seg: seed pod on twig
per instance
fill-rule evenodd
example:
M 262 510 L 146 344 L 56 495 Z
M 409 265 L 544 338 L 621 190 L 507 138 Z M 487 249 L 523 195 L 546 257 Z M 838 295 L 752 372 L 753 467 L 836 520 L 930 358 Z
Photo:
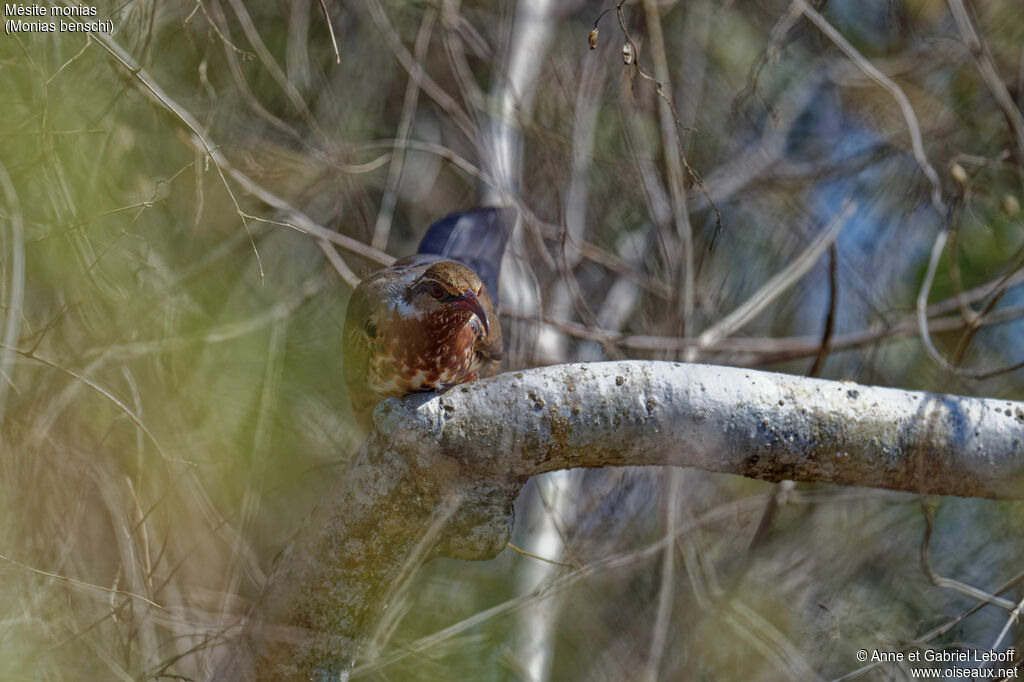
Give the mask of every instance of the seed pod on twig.
M 622 54 L 623 61 L 625 65 L 629 65 L 633 64 L 635 57 L 635 49 L 631 43 L 628 42 L 623 45 Z
M 962 187 L 966 186 L 969 178 L 964 168 L 959 164 L 954 164 L 950 169 L 950 173 L 954 180 Z

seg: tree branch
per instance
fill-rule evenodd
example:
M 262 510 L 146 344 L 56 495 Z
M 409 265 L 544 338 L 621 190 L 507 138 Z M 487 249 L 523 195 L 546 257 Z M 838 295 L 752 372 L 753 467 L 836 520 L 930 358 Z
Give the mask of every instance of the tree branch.
M 571 364 L 510 373 L 457 387 L 441 395 L 424 394 L 381 402 L 374 414 L 377 429 L 273 569 L 260 600 L 216 679 L 336 679 L 352 668 L 364 638 L 387 609 L 390 597 L 433 555 L 485 560 L 504 549 L 512 527 L 512 505 L 523 483 L 532 475 L 565 468 L 638 465 L 687 466 L 769 480 L 819 481 L 938 494 L 1000 498 L 1024 498 L 1024 403 L 907 391 L 717 366 L 641 361 Z

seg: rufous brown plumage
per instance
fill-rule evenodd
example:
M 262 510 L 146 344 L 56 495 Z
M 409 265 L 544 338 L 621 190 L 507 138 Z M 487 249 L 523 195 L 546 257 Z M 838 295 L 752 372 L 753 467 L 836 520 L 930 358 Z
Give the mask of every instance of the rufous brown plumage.
M 355 289 L 350 300 L 344 327 L 344 373 L 355 417 L 364 428 L 370 428 L 373 409 L 381 399 L 422 391 L 443 390 L 493 373 L 502 354 L 502 331 L 496 308 L 497 277 L 509 232 L 509 213 L 501 209 L 478 209 L 445 217 L 433 225 L 422 239 L 418 253 L 366 277 Z

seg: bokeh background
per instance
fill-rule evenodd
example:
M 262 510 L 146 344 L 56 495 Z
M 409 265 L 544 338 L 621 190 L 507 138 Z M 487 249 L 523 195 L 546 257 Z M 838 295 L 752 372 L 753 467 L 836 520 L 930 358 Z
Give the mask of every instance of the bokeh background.
M 514 3 L 303 0 L 96 1 L 97 17 L 113 21 L 114 34 L 6 33 L 0 40 L 0 680 L 203 679 L 259 589 L 268 566 L 360 444 L 341 381 L 341 327 L 355 279 L 411 249 L 430 222 L 500 189 L 522 215 L 503 283 L 508 368 L 628 357 L 713 362 L 907 388 L 1022 400 L 1024 371 L 994 371 L 1024 360 L 1024 227 L 1020 206 L 1024 184 L 1024 22 L 1018 1 L 833 0 L 814 4 L 859 60 L 786 1 L 645 1 L 621 7 L 640 69 L 622 64 L 624 36 L 614 4 L 531 2 L 547 37 L 530 43 Z M 508 550 L 489 562 L 434 561 L 424 567 L 369 644 L 354 680 L 716 680 L 853 679 L 857 649 L 1024 648 L 1021 628 L 1008 611 L 1024 597 L 1024 528 L 1021 505 L 819 485 L 778 485 L 695 471 L 629 469 L 587 472 L 527 486 L 513 542 L 558 564 Z M 526 51 L 540 66 L 508 123 L 522 147 L 518 183 L 496 180 L 490 143 L 511 58 Z M 830 250 L 743 325 L 709 346 L 696 341 L 798 258 L 848 205 L 854 207 Z M 922 341 L 913 313 L 936 238 L 949 233 L 928 297 L 936 361 Z M 901 89 L 924 144 L 916 155 L 905 109 L 868 74 L 872 67 Z M 862 670 L 860 680 L 910 679 L 906 664 Z M 596 50 L 586 39 L 600 18 Z

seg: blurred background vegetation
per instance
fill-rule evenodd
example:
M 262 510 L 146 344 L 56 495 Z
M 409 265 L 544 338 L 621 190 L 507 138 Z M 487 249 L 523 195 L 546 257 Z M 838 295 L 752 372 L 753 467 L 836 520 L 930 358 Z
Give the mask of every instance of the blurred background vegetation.
M 265 570 L 360 443 L 341 384 L 341 326 L 353 279 L 410 250 L 431 220 L 478 203 L 489 165 L 482 152 L 495 109 L 492 89 L 506 69 L 516 8 L 512 2 L 96 1 L 97 17 L 113 21 L 113 35 L 26 33 L 0 35 L 0 448 L 0 680 L 203 679 L 231 628 L 258 593 Z M 634 357 L 714 362 L 916 389 L 1023 399 L 1021 370 L 977 378 L 930 358 L 914 323 L 914 308 L 936 234 L 951 231 L 929 298 L 936 350 L 953 366 L 986 371 L 1024 360 L 1021 197 L 1024 136 L 985 69 L 991 66 L 1018 114 L 1024 97 L 1024 23 L 1017 0 L 993 0 L 967 8 L 981 41 L 971 52 L 952 0 L 833 0 L 816 4 L 829 25 L 907 95 L 942 193 L 937 207 L 897 100 L 788 3 L 695 0 L 627 3 L 622 13 L 644 70 L 661 78 L 683 128 L 665 124 L 656 85 L 622 63 L 623 36 L 614 11 L 603 16 L 596 50 L 586 38 L 607 4 L 569 0 L 549 9 L 539 76 L 517 126 L 524 145 L 515 277 L 504 311 L 509 369 L 563 361 Z M 489 562 L 433 561 L 391 609 L 354 679 L 757 680 L 839 678 L 858 669 L 856 649 L 1023 646 L 1020 627 L 991 593 L 1015 605 L 1024 597 L 1021 505 L 813 485 L 780 486 L 699 472 L 636 469 L 580 474 L 567 503 L 545 504 L 544 485 L 527 488 L 513 542 L 527 547 L 546 518 L 561 540 L 537 590 L 528 582 L 538 560 L 510 551 Z M 693 342 L 800 255 L 849 199 L 857 206 L 829 255 L 743 327 L 706 349 Z M 300 214 L 353 242 L 332 245 L 297 229 Z M 866 670 L 861 679 L 910 679 L 903 665 Z M 692 173 L 673 181 L 676 130 Z M 524 644 L 542 631 L 540 660 Z

